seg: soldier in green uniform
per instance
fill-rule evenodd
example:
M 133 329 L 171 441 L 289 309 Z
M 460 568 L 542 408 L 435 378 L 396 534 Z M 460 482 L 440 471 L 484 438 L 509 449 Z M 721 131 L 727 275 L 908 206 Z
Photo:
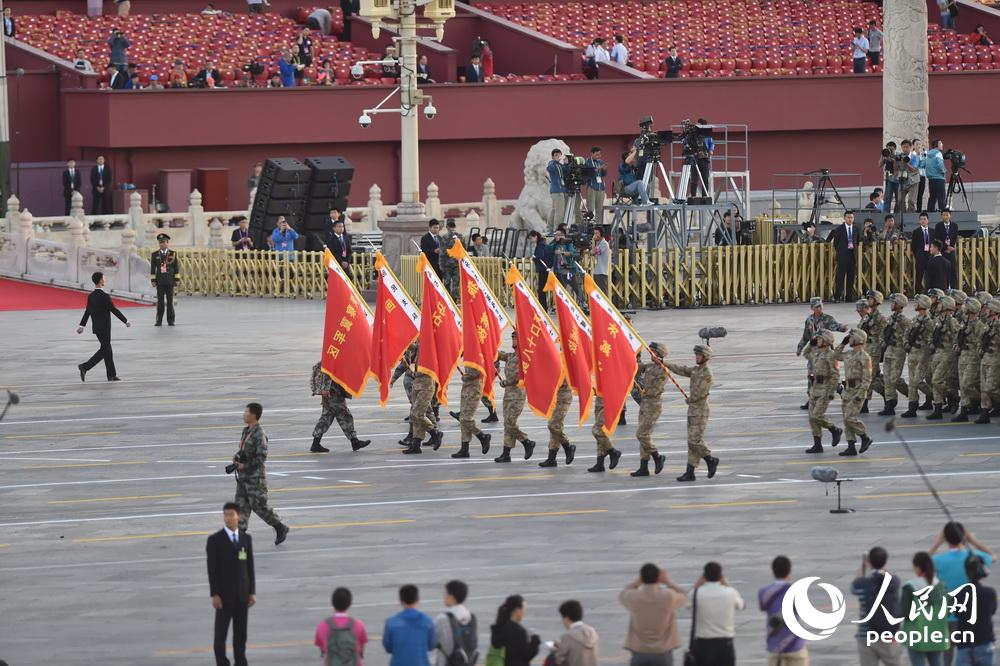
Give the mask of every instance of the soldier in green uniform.
M 412 342 L 405 351 L 393 373 L 390 383 L 391 386 L 402 376 L 403 384 L 408 401 L 412 405 L 412 387 L 415 376 L 419 351 L 419 346 L 417 342 Z M 435 422 L 439 420 L 439 404 L 436 393 L 433 397 L 428 417 L 433 418 Z M 409 446 L 409 441 L 412 437 L 412 426 L 408 434 L 399 444 L 403 446 Z M 410 419 L 408 414 L 404 420 L 409 423 Z
M 975 423 L 980 424 L 989 424 L 992 416 L 1000 416 L 1000 299 L 991 299 L 986 302 L 984 310 L 988 313 L 980 343 L 980 352 L 982 361 L 980 371 L 981 393 L 982 398 L 981 412 Z
M 834 342 L 834 332 L 823 328 L 810 342 L 805 351 L 806 358 L 812 365 L 814 372 L 813 382 L 810 388 L 810 400 L 809 423 L 813 438 L 813 446 L 804 452 L 811 454 L 823 453 L 822 438 L 822 430 L 826 428 L 831 434 L 833 448 L 839 444 L 843 431 L 832 423 L 827 416 L 828 407 L 836 391 L 840 379 L 839 368 L 834 356 L 833 346 Z
M 525 451 L 524 460 L 530 459 L 536 445 L 518 426 L 518 420 L 526 404 L 526 397 L 525 390 L 520 384 L 518 351 L 518 338 L 515 330 L 512 334 L 512 343 L 514 351 L 510 352 L 499 351 L 499 358 L 504 364 L 504 372 L 501 387 L 505 390 L 502 406 L 504 421 L 504 438 L 503 451 L 500 456 L 493 460 L 498 463 L 506 463 L 511 461 L 510 452 L 515 446 L 517 442 L 521 442 Z
M 346 401 L 350 397 L 345 390 L 322 371 L 321 361 L 313 366 L 311 382 L 312 395 L 320 395 L 322 399 L 322 414 L 313 431 L 313 440 L 310 452 L 317 453 L 328 453 L 329 449 L 321 445 L 321 440 L 335 419 L 351 443 L 352 450 L 357 451 L 369 445 L 372 440 L 359 440 L 354 425 L 354 420 Z
M 844 362 L 844 389 L 842 395 L 842 409 L 844 424 L 844 430 L 848 445 L 847 449 L 839 453 L 840 456 L 855 456 L 868 450 L 873 441 L 867 434 L 865 426 L 859 417 L 860 411 L 872 377 L 872 367 L 871 358 L 864 349 L 868 334 L 859 329 L 852 329 L 849 334 L 834 351 L 834 360 Z M 861 442 L 860 450 L 856 448 L 856 440 L 860 436 Z M 849 343 L 852 351 L 845 352 L 844 348 Z
M 456 222 L 452 219 L 448 219 L 446 223 L 446 232 L 441 235 L 441 252 L 439 262 L 442 281 L 454 300 L 459 301 L 459 264 L 457 260 L 449 255 L 447 251 L 452 248 L 460 237 L 456 230 Z
M 708 397 L 715 378 L 708 364 L 713 355 L 712 347 L 705 345 L 695 345 L 694 350 L 696 366 L 691 367 L 669 362 L 665 363 L 666 367 L 675 374 L 690 378 L 687 418 L 687 444 L 688 448 L 686 472 L 676 480 L 680 482 L 689 482 L 697 480 L 694 473 L 701 460 L 705 460 L 707 467 L 707 478 L 711 479 L 715 476 L 720 459 L 711 455 L 711 451 L 704 441 L 704 433 L 709 417 Z
M 883 349 L 883 340 L 884 332 L 887 326 L 887 319 L 878 309 L 884 299 L 883 293 L 875 290 L 869 290 L 865 295 L 868 312 L 864 324 L 860 328 L 865 331 L 867 338 L 865 349 L 873 363 L 873 379 L 869 386 L 868 391 L 860 412 L 864 414 L 869 413 L 869 402 L 874 392 L 878 392 L 885 400 L 885 393 L 880 365 Z
M 957 361 L 956 336 L 961 325 L 953 316 L 956 305 L 954 299 L 948 296 L 939 297 L 939 304 L 940 313 L 937 319 L 932 338 L 932 380 L 934 411 L 926 419 L 931 420 L 940 420 L 944 417 L 942 411 L 945 407 L 945 402 L 957 404 L 957 396 L 952 396 L 949 384 L 949 376 Z
M 931 298 L 924 294 L 917 294 L 914 305 L 917 315 L 912 321 L 906 336 L 906 349 L 908 364 L 908 410 L 902 414 L 900 418 L 914 418 L 917 414 L 917 410 L 923 408 L 919 401 L 919 391 L 924 392 L 928 409 L 932 403 L 932 388 L 928 378 L 930 372 L 932 353 L 932 338 L 935 322 L 929 312 L 932 306 Z
M 150 261 L 150 279 L 157 292 L 157 305 L 155 326 L 162 326 L 163 315 L 166 308 L 167 322 L 169 326 L 175 326 L 174 297 L 175 286 L 180 277 L 179 262 L 175 252 L 169 248 L 170 236 L 164 233 L 156 235 L 160 248 L 152 253 Z
M 894 415 L 898 401 L 897 394 L 908 395 L 908 386 L 902 378 L 902 373 L 906 360 L 906 342 L 911 321 L 902 313 L 909 300 L 904 294 L 894 293 L 888 296 L 892 313 L 887 320 L 881 336 L 882 374 L 872 379 L 873 385 L 878 385 L 874 390 L 882 394 L 885 400 L 884 409 L 877 413 L 882 416 Z
M 653 430 L 662 410 L 662 395 L 667 379 L 667 372 L 661 360 L 667 353 L 666 347 L 659 343 L 653 342 L 648 347 L 652 363 L 641 363 L 638 368 L 638 373 L 641 377 L 639 413 L 637 419 L 636 437 L 640 446 L 640 467 L 629 475 L 636 477 L 649 476 L 649 461 L 652 457 L 654 464 L 654 473 L 658 474 L 662 471 L 665 461 L 665 456 L 659 453 L 652 439 Z
M 813 314 L 806 318 L 804 330 L 797 347 L 797 355 L 801 356 L 805 348 L 821 329 L 842 332 L 847 331 L 848 327 L 840 324 L 830 315 L 824 314 L 822 298 L 814 297 L 810 299 L 810 306 Z M 810 389 L 813 381 L 814 374 L 812 366 L 807 359 L 807 401 L 800 408 L 807 411 L 810 407 L 809 402 Z
M 405 442 L 408 448 L 402 452 L 406 454 L 421 454 L 421 444 L 425 434 L 430 434 L 429 444 L 435 452 L 439 449 L 444 435 L 436 427 L 437 423 L 431 411 L 431 404 L 434 398 L 436 390 L 436 383 L 432 377 L 426 373 L 418 370 L 415 375 L 412 386 L 412 396 L 410 416 L 410 434 Z
M 289 528 L 268 505 L 267 498 L 268 492 L 265 467 L 267 455 L 267 437 L 259 423 L 263 407 L 258 403 L 248 403 L 243 418 L 246 425 L 242 433 L 239 450 L 245 457 L 246 462 L 240 462 L 234 457 L 236 484 L 235 502 L 240 508 L 239 529 L 246 531 L 251 512 L 255 513 L 276 531 L 275 546 L 286 540 Z
M 595 396 L 594 409 L 594 416 L 595 420 L 591 431 L 597 446 L 597 462 L 586 471 L 596 473 L 605 471 L 605 458 L 610 458 L 608 468 L 612 470 L 616 468 L 623 452 L 614 447 L 610 438 L 604 431 L 603 426 L 605 415 L 603 399 Z
M 980 317 L 982 307 L 979 301 L 973 298 L 967 298 L 963 307 L 965 320 L 956 335 L 956 346 L 959 352 L 958 363 L 960 394 L 960 412 L 950 420 L 956 422 L 969 422 L 969 415 L 978 415 L 980 411 L 980 343 L 986 327 Z
M 576 446 L 570 443 L 563 430 L 565 419 L 572 402 L 572 391 L 565 379 L 557 392 L 556 404 L 548 424 L 549 435 L 548 454 L 547 459 L 539 464 L 540 467 L 557 467 L 556 456 L 561 445 L 565 454 L 565 464 L 570 465 L 575 457 Z
M 475 417 L 475 410 L 482 395 L 483 381 L 483 374 L 477 369 L 467 366 L 462 373 L 462 385 L 460 397 L 460 423 L 461 439 L 460 450 L 450 457 L 455 458 L 470 458 L 469 449 L 471 439 L 474 434 L 481 444 L 482 455 L 489 453 L 491 435 L 480 430 L 476 424 Z

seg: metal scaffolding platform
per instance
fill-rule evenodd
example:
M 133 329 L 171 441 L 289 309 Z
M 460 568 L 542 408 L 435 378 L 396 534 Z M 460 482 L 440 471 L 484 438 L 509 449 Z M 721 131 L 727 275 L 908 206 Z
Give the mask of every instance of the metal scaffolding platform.
M 648 206 L 628 204 L 605 205 L 605 211 L 610 211 L 611 221 L 611 246 L 616 250 L 622 246 L 633 248 L 643 247 L 647 249 L 700 247 L 717 244 L 714 235 L 719 232 L 719 240 L 727 244 L 736 245 L 735 228 L 723 225 L 723 216 L 727 211 L 734 217 L 738 211 L 738 205 L 734 202 L 709 205 L 696 205 L 683 203 L 659 204 Z

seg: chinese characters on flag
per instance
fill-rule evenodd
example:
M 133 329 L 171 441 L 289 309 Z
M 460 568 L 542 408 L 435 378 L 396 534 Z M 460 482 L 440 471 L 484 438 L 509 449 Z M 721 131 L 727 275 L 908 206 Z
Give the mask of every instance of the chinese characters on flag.
M 377 252 L 375 264 L 378 276 L 376 303 L 372 335 L 371 370 L 379 384 L 379 392 L 380 404 L 384 406 L 388 399 L 390 384 L 393 371 L 406 349 L 418 335 L 421 321 L 419 310 L 398 280 L 381 252 Z
M 354 398 L 360 396 L 371 373 L 372 337 L 373 315 L 351 281 L 328 249 L 324 254 L 324 261 L 328 267 L 328 288 L 321 369 Z
M 417 271 L 423 273 L 423 298 L 421 306 L 419 337 L 418 371 L 430 375 L 438 383 L 438 401 L 447 406 L 447 386 L 451 376 L 457 366 L 462 350 L 462 320 L 453 301 L 425 255 L 422 252 L 417 264 Z
M 591 325 L 573 299 L 558 281 L 554 273 L 549 273 L 545 290 L 553 293 L 563 355 L 565 360 L 568 381 L 571 388 L 578 396 L 579 410 L 579 421 L 581 425 L 588 419 L 593 399 L 593 366 Z
M 529 287 L 525 284 L 522 274 L 512 265 L 506 276 L 506 283 L 512 287 L 518 344 L 518 354 L 520 381 L 525 390 L 527 403 L 533 412 L 546 419 L 551 417 L 556 402 L 557 392 L 565 377 L 565 370 L 557 343 L 557 333 Z

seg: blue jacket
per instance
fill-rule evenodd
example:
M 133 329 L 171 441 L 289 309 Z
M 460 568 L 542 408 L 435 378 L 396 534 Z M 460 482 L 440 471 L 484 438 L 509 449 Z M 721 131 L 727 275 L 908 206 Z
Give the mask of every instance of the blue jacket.
M 546 275 L 554 263 L 553 258 L 554 256 L 553 247 L 543 241 L 536 244 L 533 254 L 533 260 L 537 271 L 542 275 Z
M 619 177 L 623 184 L 623 185 L 627 186 L 639 179 L 636 175 L 635 169 L 624 161 L 620 161 L 618 168 Z
M 282 59 L 278 62 L 281 82 L 283 87 L 296 87 L 295 76 L 295 67 L 293 64 Z
M 927 154 L 924 163 L 926 178 L 931 179 L 945 179 L 945 164 L 942 152 L 936 148 L 932 148 Z
M 428 654 L 437 644 L 433 620 L 426 614 L 414 608 L 407 608 L 386 620 L 383 633 L 382 642 L 384 649 L 391 655 L 390 666 L 430 666 Z
M 290 226 L 284 234 L 277 226 L 272 232 L 271 238 L 273 242 L 273 250 L 277 252 L 286 252 L 290 253 L 289 260 L 294 261 L 295 259 L 294 250 L 295 252 L 294 243 L 298 236 L 297 232 Z
M 550 180 L 550 193 L 566 193 L 563 176 L 563 165 L 554 160 L 550 160 L 547 166 L 547 170 Z
M 604 181 L 606 180 L 607 170 L 606 163 L 602 160 L 593 160 L 592 158 L 588 158 L 585 163 L 585 166 L 594 166 L 597 170 L 597 175 L 587 181 L 588 188 L 597 191 L 605 191 Z M 598 182 L 598 177 L 600 178 L 600 182 Z

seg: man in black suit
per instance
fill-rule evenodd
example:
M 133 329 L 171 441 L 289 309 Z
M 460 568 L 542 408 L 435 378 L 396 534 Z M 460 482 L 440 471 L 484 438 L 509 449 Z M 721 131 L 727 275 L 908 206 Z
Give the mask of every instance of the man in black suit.
M 943 244 L 938 240 L 934 240 L 931 244 L 930 256 L 926 268 L 926 286 L 928 290 L 936 288 L 936 289 L 947 290 L 951 272 L 951 268 L 950 263 L 941 252 L 943 248 Z
M 466 68 L 464 76 L 464 83 L 478 83 L 483 81 L 483 72 L 481 64 L 481 57 L 477 54 L 473 54 L 471 58 L 470 63 Z
M 62 180 L 65 215 L 69 216 L 71 207 L 71 199 L 74 191 L 80 191 L 82 181 L 80 172 L 76 167 L 76 163 L 74 159 L 67 160 L 67 167 L 62 173 Z
M 351 16 L 359 13 L 360 9 L 359 0 L 340 0 L 339 4 L 342 11 L 344 26 L 341 35 L 341 40 L 347 42 L 351 42 L 351 26 L 352 28 Z
M 846 301 L 854 301 L 854 287 L 856 276 L 856 248 L 861 239 L 859 230 L 854 225 L 854 211 L 846 211 L 844 219 L 844 224 L 833 232 L 830 239 L 834 246 L 836 253 L 836 267 L 834 291 L 834 301 L 840 301 L 846 290 Z
M 221 76 L 219 72 L 215 67 L 214 63 L 209 59 L 195 77 L 195 81 L 197 81 L 196 87 L 221 87 Z M 211 83 L 208 82 L 211 77 Z
M 114 64 L 109 64 L 107 68 L 108 80 L 108 88 L 112 90 L 121 90 L 126 89 L 129 79 L 128 74 L 120 70 L 118 66 Z
M 420 83 L 435 83 L 432 77 L 432 74 L 428 64 L 428 59 L 426 55 L 420 55 L 417 64 L 417 78 Z
M 350 235 L 346 233 L 343 219 L 338 219 L 333 224 L 332 230 L 327 239 L 327 247 L 344 270 L 350 275 L 350 271 L 353 251 L 352 248 Z
M 440 228 L 440 222 L 435 219 L 431 219 L 429 223 L 429 232 L 422 237 L 420 243 L 420 249 L 426 256 L 435 272 L 439 277 L 442 275 L 440 267 L 441 240 L 439 236 Z
M 12 11 L 10 7 L 5 7 L 3 10 L 3 35 L 10 38 L 16 38 L 16 23 L 12 16 Z
M 934 234 L 929 228 L 929 219 L 927 213 L 921 213 L 918 218 L 919 226 L 912 232 L 910 240 L 910 252 L 913 258 L 915 266 L 914 293 L 925 292 L 924 279 L 926 267 L 930 257 L 931 244 L 934 239 Z
M 248 611 L 256 603 L 254 561 L 251 535 L 239 528 L 240 506 L 234 502 L 228 502 L 223 506 L 224 528 L 209 537 L 206 544 L 207 565 L 212 606 L 215 610 L 214 641 L 214 650 L 217 666 L 230 666 L 226 654 L 226 641 L 230 620 L 233 625 L 233 647 L 235 666 L 247 666 L 246 650 Z
M 82 334 L 89 318 L 92 322 L 92 331 L 99 341 L 101 346 L 97 352 L 85 363 L 78 365 L 81 381 L 85 381 L 86 372 L 103 360 L 105 364 L 108 381 L 119 381 L 114 363 L 111 345 L 111 324 L 110 315 L 113 314 L 128 327 L 132 325 L 114 304 L 110 296 L 103 291 L 104 277 L 102 272 L 94 272 L 91 278 L 96 288 L 89 294 L 86 310 L 77 329 L 77 334 Z
M 950 264 L 949 277 L 949 287 L 958 289 L 957 250 L 959 237 L 957 224 L 951 221 L 951 209 L 946 207 L 941 210 L 941 220 L 935 227 L 934 238 L 941 242 L 942 254 Z
M 111 168 L 105 164 L 105 158 L 99 155 L 96 159 L 96 166 L 92 168 L 90 175 L 90 181 L 92 188 L 92 215 L 106 215 L 112 213 L 111 194 L 113 179 Z

